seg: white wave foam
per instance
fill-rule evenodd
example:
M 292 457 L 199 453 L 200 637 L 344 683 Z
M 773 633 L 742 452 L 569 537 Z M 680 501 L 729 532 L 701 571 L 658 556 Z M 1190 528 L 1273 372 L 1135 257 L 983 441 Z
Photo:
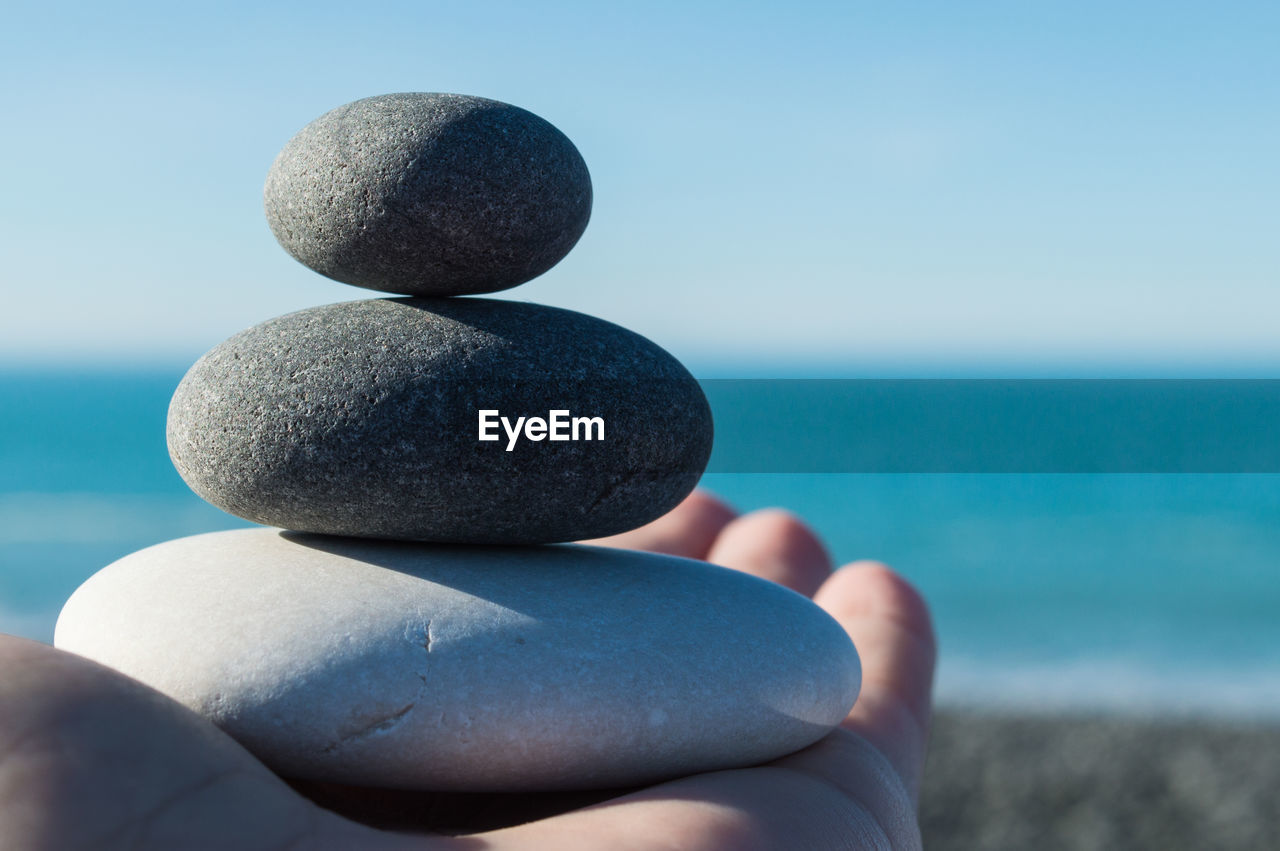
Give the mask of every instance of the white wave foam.
M 1246 719 L 1280 719 L 1280 666 L 1255 662 L 1234 667 L 1227 663 L 1217 667 L 1172 665 L 1102 657 L 1008 664 L 974 658 L 943 658 L 939 667 L 936 695 L 940 705 L 1029 712 L 1099 712 L 1155 716 L 1224 717 Z
M 193 495 L 177 495 L 25 492 L 0 494 L 0 544 L 67 543 L 108 543 L 152 538 L 159 539 L 244 524 L 207 505 Z
M 44 611 L 17 611 L 0 606 L 0 633 L 51 643 L 55 625 L 59 610 L 55 609 Z

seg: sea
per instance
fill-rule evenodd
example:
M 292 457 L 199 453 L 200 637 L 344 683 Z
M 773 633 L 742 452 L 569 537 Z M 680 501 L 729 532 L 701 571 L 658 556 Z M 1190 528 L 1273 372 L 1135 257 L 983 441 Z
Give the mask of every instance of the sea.
M 838 563 L 870 558 L 891 564 L 923 592 L 935 617 L 941 650 L 935 690 L 941 705 L 1017 711 L 1134 713 L 1143 715 L 1280 719 L 1280 386 L 1268 381 L 837 380 L 712 378 L 704 382 L 716 421 L 717 445 L 702 484 L 741 511 L 781 505 L 815 527 Z M 188 490 L 168 461 L 164 433 L 167 404 L 183 369 L 83 367 L 0 369 L 0 631 L 50 642 L 61 603 L 93 572 L 134 550 L 177 537 L 249 525 L 203 502 Z

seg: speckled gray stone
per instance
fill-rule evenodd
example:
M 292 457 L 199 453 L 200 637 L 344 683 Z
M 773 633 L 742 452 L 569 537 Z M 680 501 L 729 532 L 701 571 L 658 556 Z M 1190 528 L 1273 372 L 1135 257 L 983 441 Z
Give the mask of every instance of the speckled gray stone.
M 54 644 L 125 672 L 211 719 L 285 776 L 387 787 L 459 790 L 512 790 L 614 787 L 770 760 L 813 743 L 842 720 L 856 698 L 861 677 L 857 654 L 844 630 L 814 603 L 780 586 L 737 571 L 674 557 L 574 545 L 525 548 L 490 548 L 375 542 L 256 529 L 214 533 L 172 541 L 129 555 L 90 578 L 68 601 L 58 622 Z
M 672 508 L 693 489 L 708 460 L 713 434 L 709 407 L 698 384 L 676 360 L 651 342 L 621 327 L 583 314 L 521 302 L 444 298 L 365 300 L 308 309 L 260 324 L 217 346 L 193 366 L 172 397 L 168 428 L 169 451 L 180 474 L 199 495 L 225 510 L 255 522 L 301 531 L 460 543 L 543 543 L 600 537 L 639 526 Z M 552 442 L 521 439 L 511 450 L 501 427 L 499 441 L 479 442 L 479 409 L 509 417 L 547 417 L 552 409 L 604 420 L 604 440 Z
M 319 273 L 346 283 L 394 293 L 434 296 L 492 292 L 518 285 L 547 271 L 574 246 L 588 223 L 592 198 L 590 175 L 577 149 L 559 130 L 534 114 L 514 106 L 482 98 L 450 94 L 404 93 L 362 99 L 338 108 L 313 121 L 288 142 L 269 171 L 264 193 L 265 211 L 272 231 L 289 254 Z

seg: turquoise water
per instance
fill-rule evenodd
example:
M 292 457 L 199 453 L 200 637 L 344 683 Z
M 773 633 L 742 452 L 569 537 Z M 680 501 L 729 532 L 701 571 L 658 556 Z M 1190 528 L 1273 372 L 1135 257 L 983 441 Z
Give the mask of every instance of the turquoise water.
M 940 697 L 948 703 L 1280 716 L 1280 474 L 857 473 L 725 473 L 707 474 L 703 483 L 742 510 L 780 504 L 807 518 L 823 535 L 837 561 L 871 557 L 894 564 L 926 593 L 936 616 L 943 653 L 938 682 Z M 128 552 L 173 537 L 247 525 L 205 504 L 188 491 L 169 464 L 163 437 L 166 405 L 181 372 L 0 372 L 0 629 L 48 641 L 61 602 L 90 573 Z M 741 401 L 725 400 L 711 392 L 718 424 L 732 424 Z M 887 416 L 889 408 L 862 412 L 868 418 Z M 718 469 L 748 468 L 729 459 Z

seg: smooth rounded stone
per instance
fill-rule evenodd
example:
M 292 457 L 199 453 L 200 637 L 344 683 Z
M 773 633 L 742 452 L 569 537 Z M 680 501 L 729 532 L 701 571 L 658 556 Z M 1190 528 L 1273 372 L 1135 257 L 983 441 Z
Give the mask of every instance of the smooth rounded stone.
M 231 338 L 198 360 L 182 381 L 171 402 L 168 426 L 169 453 L 182 477 L 200 496 L 229 512 L 257 523 L 308 532 L 460 543 L 545 543 L 601 537 L 640 526 L 671 509 L 693 489 L 709 458 L 712 439 L 711 412 L 699 385 L 673 357 L 638 334 L 583 314 L 528 303 L 445 298 L 363 300 L 308 309 L 265 322 Z M 479 441 L 480 410 L 495 410 L 513 425 L 519 416 L 547 418 L 554 409 L 603 420 L 603 430 L 580 428 L 577 440 L 510 440 L 502 424 L 489 428 L 490 441 Z
M 274 235 L 293 257 L 321 274 L 349 284 L 395 293 L 438 296 L 499 291 L 526 282 L 554 266 L 576 243 L 588 223 L 592 199 L 590 176 L 582 157 L 570 141 L 552 125 L 526 110 L 493 100 L 452 94 L 406 93 L 367 98 L 342 106 L 316 119 L 287 143 L 269 171 L 264 194 L 265 213 Z
M 460 790 L 604 789 L 766 761 L 808 746 L 841 722 L 855 700 L 861 679 L 857 653 L 843 629 L 819 607 L 791 590 L 743 573 L 682 558 L 579 545 L 497 548 L 394 543 L 253 529 L 213 533 L 167 542 L 127 556 L 91 577 L 67 602 L 57 624 L 55 644 L 132 675 L 210 719 L 285 776 L 385 787 Z

